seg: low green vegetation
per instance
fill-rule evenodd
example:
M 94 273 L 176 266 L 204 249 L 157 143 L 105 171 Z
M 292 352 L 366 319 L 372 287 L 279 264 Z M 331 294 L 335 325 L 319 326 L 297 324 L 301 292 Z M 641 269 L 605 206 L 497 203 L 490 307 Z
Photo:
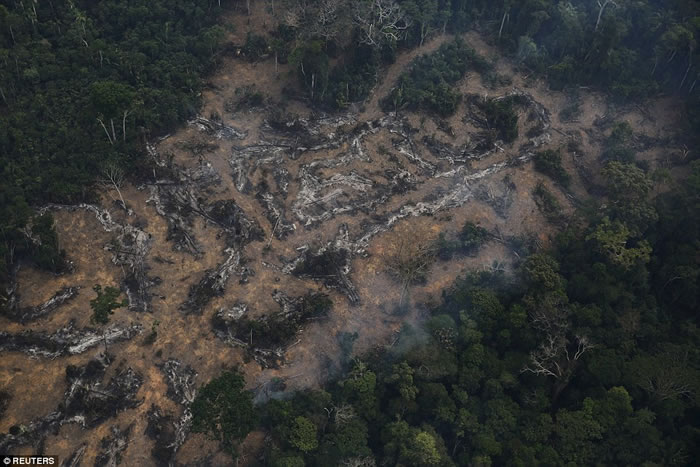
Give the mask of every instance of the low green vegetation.
M 613 125 L 611 132 L 605 142 L 604 149 L 601 158 L 605 161 L 615 161 L 629 163 L 634 161 L 635 152 L 631 146 L 631 140 L 633 136 L 633 132 L 631 127 L 628 122 L 619 122 Z
M 442 260 L 448 260 L 457 255 L 475 255 L 481 246 L 488 241 L 491 235 L 486 229 L 472 222 L 466 222 L 462 229 L 454 240 L 450 240 L 446 234 L 442 233 L 438 236 L 435 247 L 437 256 Z
M 548 176 L 566 188 L 570 185 L 571 178 L 562 165 L 562 159 L 560 151 L 548 150 L 536 152 L 534 159 L 534 166 L 536 170 Z
M 129 301 L 125 299 L 117 301 L 122 292 L 117 288 L 109 286 L 103 289 L 100 285 L 95 285 L 92 289 L 96 292 L 97 297 L 91 300 L 90 304 L 93 314 L 91 321 L 94 323 L 103 325 L 108 323 L 110 315 L 112 315 L 116 309 L 127 306 Z
M 154 344 L 158 336 L 158 328 L 160 324 L 160 320 L 155 320 L 152 324 L 150 333 L 148 334 L 144 340 L 144 344 L 146 345 L 150 345 Z
M 271 48 L 265 36 L 259 35 L 252 32 L 248 32 L 245 42 L 241 50 L 241 52 L 247 60 L 254 62 L 267 57 L 271 51 Z
M 430 54 L 419 57 L 412 63 L 409 70 L 400 76 L 395 87 L 387 97 L 382 100 L 382 106 L 387 111 L 404 109 L 429 111 L 442 116 L 449 116 L 455 112 L 461 99 L 461 94 L 454 88 L 454 84 L 463 77 L 469 69 L 481 72 L 489 71 L 490 65 L 461 39 L 457 39 L 451 42 L 444 44 L 436 51 Z
M 554 223 L 559 223 L 562 219 L 562 206 L 554 195 L 545 185 L 541 180 L 537 184 L 533 192 L 534 199 L 539 209 L 547 220 Z
M 493 141 L 498 140 L 508 143 L 515 141 L 518 136 L 518 122 L 519 118 L 516 110 L 516 106 L 523 104 L 521 96 L 514 95 L 498 99 L 490 98 L 477 98 L 472 101 L 479 112 L 473 116 L 482 127 L 487 129 Z
M 225 110 L 231 112 L 235 112 L 257 108 L 264 106 L 265 102 L 265 95 L 257 89 L 255 85 L 251 85 L 238 88 L 234 91 L 234 98 L 225 103 Z

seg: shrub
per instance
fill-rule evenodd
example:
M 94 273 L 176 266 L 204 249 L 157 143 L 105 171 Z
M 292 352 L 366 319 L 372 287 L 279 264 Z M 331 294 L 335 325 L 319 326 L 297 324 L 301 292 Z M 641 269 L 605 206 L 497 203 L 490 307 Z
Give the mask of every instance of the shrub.
M 561 205 L 553 194 L 545 187 L 544 183 L 539 182 L 533 192 L 537 206 L 548 221 L 553 222 L 558 222 L 562 220 Z
M 245 43 L 241 50 L 246 59 L 252 62 L 259 60 L 269 52 L 270 47 L 265 37 L 251 32 L 248 32 Z
M 438 114 L 442 116 L 449 116 L 455 112 L 462 96 L 452 86 L 463 77 L 470 68 L 482 72 L 486 72 L 490 69 L 490 65 L 472 49 L 461 40 L 457 39 L 450 43 L 442 45 L 439 49 L 431 54 L 421 56 L 414 60 L 409 71 L 400 76 L 396 87 L 381 102 L 383 109 L 389 111 L 401 108 L 406 108 L 412 110 L 424 109 Z
M 535 169 L 544 174 L 549 176 L 563 186 L 568 187 L 570 183 L 570 176 L 562 166 L 561 163 L 562 158 L 559 151 L 545 150 L 535 154 L 534 161 Z
M 461 244 L 461 250 L 466 254 L 474 254 L 487 240 L 489 236 L 489 233 L 486 229 L 471 222 L 466 222 L 463 227 L 459 235 L 459 239 Z
M 435 248 L 438 258 L 442 260 L 450 260 L 455 254 L 466 255 L 475 255 L 478 250 L 488 239 L 490 235 L 487 230 L 471 222 L 466 222 L 455 240 L 448 239 L 443 232 L 439 235 L 435 243 Z
M 635 157 L 635 153 L 631 146 L 630 142 L 633 136 L 633 131 L 628 122 L 619 122 L 614 125 L 611 133 L 605 143 L 605 148 L 601 158 L 606 161 L 633 162 Z
M 109 321 L 109 317 L 115 309 L 126 306 L 128 305 L 128 301 L 125 299 L 120 302 L 115 301 L 122 292 L 117 288 L 113 287 L 106 287 L 103 292 L 101 285 L 94 285 L 93 290 L 97 293 L 97 297 L 90 301 L 90 305 L 93 311 L 93 315 L 92 319 L 93 323 L 102 324 L 107 324 Z
M 507 143 L 513 142 L 518 136 L 518 116 L 514 108 L 516 104 L 519 104 L 519 96 L 510 96 L 502 99 L 479 99 L 475 101 L 476 106 L 482 113 L 485 120 L 485 124 L 488 128 L 496 133 L 499 139 Z

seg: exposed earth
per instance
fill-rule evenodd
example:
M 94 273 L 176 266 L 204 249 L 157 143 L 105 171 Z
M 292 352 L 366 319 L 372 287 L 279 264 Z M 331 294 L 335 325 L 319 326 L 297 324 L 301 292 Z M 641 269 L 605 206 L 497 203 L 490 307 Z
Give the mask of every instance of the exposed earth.
M 556 92 L 503 58 L 475 32 L 463 37 L 477 52 L 495 63 L 502 85 L 470 72 L 457 86 L 466 97 L 453 117 L 443 120 L 408 112 L 384 113 L 378 104 L 415 57 L 435 50 L 452 36 L 439 36 L 404 54 L 382 71 L 374 91 L 366 102 L 334 115 L 316 113 L 300 99 L 281 105 L 283 89 L 296 82 L 285 64 L 276 69 L 272 59 L 252 64 L 230 54 L 208 81 L 199 118 L 169 136 L 153 142 L 148 151 L 159 168 L 120 190 L 129 210 L 123 209 L 114 190 L 104 189 L 101 206 L 46 206 L 54 215 L 62 246 L 74 266 L 72 273 L 56 276 L 24 266 L 17 273 L 18 306 L 26 320 L 0 319 L 3 332 L 0 387 L 12 396 L 0 422 L 0 433 L 14 432 L 2 441 L 18 452 L 35 453 L 41 439 L 45 453 L 90 464 L 119 456 L 125 465 L 153 465 L 151 451 L 159 442 L 181 463 L 227 464 L 231 460 L 201 435 L 188 434 L 188 407 L 198 388 L 226 368 L 239 366 L 260 402 L 270 396 L 282 380 L 288 390 L 318 386 L 342 369 L 340 338 L 356 332 L 354 356 L 374 347 L 391 345 L 402 325 L 420 323 L 425 311 L 465 269 L 502 268 L 508 273 L 519 259 L 516 241 L 544 246 L 578 205 L 597 191 L 600 149 L 614 122 L 627 121 L 633 129 L 641 158 L 654 167 L 670 167 L 669 159 L 683 152 L 673 141 L 681 107 L 670 97 L 617 107 L 604 94 L 578 89 L 579 112 L 574 121 L 561 119 L 560 112 L 571 103 L 571 94 Z M 387 272 L 386 259 L 401 238 L 427 244 L 441 233 L 453 237 L 467 220 L 489 230 L 492 239 L 474 256 L 434 262 L 425 285 L 413 285 L 404 299 L 400 284 Z M 245 339 L 235 333 L 237 319 L 296 319 L 303 296 L 319 292 L 329 295 L 334 305 L 328 317 L 304 317 L 294 339 L 269 349 L 252 334 Z M 518 139 L 481 148 L 479 126 L 470 116 L 470 96 L 502 97 L 520 95 Z M 90 305 L 95 284 L 121 287 L 130 306 L 116 310 L 105 329 L 93 330 Z M 542 149 L 560 149 L 573 182 L 567 190 L 533 169 L 532 156 Z M 562 206 L 563 218 L 554 223 L 544 217 L 532 193 L 541 180 Z M 230 33 L 231 44 L 241 44 L 249 27 L 259 31 L 272 23 L 261 10 L 250 20 L 232 15 L 236 33 Z M 235 109 L 240 90 L 252 85 L 266 97 L 262 107 Z M 243 443 L 241 462 L 245 463 L 265 436 L 255 432 Z M 309 272 L 314 261 L 324 263 L 328 274 Z M 405 299 L 409 306 L 399 314 L 396 307 Z M 157 329 L 157 337 L 149 343 L 150 330 Z

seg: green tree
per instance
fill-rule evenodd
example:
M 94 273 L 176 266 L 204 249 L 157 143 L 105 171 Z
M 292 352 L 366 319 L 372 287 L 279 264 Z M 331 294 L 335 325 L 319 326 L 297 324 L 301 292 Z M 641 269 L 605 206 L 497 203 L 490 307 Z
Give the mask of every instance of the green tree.
M 316 450 L 319 444 L 317 434 L 317 429 L 313 422 L 307 418 L 302 416 L 299 416 L 295 418 L 290 431 L 290 444 L 301 451 L 307 453 Z
M 208 383 L 200 390 L 191 406 L 192 418 L 192 432 L 207 434 L 210 438 L 220 441 L 227 452 L 235 455 L 237 442 L 245 437 L 256 426 L 258 419 L 258 414 L 252 402 L 252 393 L 244 389 L 245 383 L 242 375 L 236 371 L 226 371 Z
M 423 45 L 425 39 L 429 33 L 432 25 L 438 17 L 438 4 L 437 0 L 423 0 L 417 1 L 411 0 L 402 1 L 402 6 L 407 13 L 417 25 L 419 30 L 419 35 L 420 41 L 419 46 Z
M 413 458 L 416 465 L 438 465 L 441 459 L 441 457 L 438 451 L 435 438 L 429 433 L 424 431 L 420 431 L 415 435 L 413 444 L 409 447 L 408 454 L 409 457 Z
M 589 464 L 596 454 L 596 443 L 603 437 L 603 430 L 600 424 L 595 420 L 593 412 L 594 402 L 587 397 L 584 401 L 582 410 L 572 411 L 562 409 L 557 413 L 554 431 L 557 450 L 565 461 L 577 464 Z
M 606 185 L 611 204 L 608 210 L 611 218 L 623 222 L 633 236 L 638 236 L 646 231 L 646 229 L 659 218 L 653 206 L 647 201 L 653 187 L 653 182 L 642 170 L 631 164 L 612 161 L 605 166 L 601 173 L 606 181 Z
M 551 257 L 545 254 L 537 254 L 529 256 L 523 266 L 524 277 L 529 287 L 534 290 L 549 291 L 553 291 L 562 289 L 564 285 L 564 281 L 561 275 L 558 274 L 559 268 L 559 264 Z
M 414 401 L 419 391 L 415 385 L 413 376 L 415 371 L 405 362 L 401 362 L 400 364 L 396 364 L 392 366 L 392 374 L 386 378 L 386 382 L 396 387 L 402 399 L 406 401 Z
M 618 221 L 611 221 L 606 217 L 597 225 L 595 230 L 585 238 L 594 242 L 595 248 L 607 258 L 611 263 L 619 266 L 626 270 L 628 270 L 640 264 L 645 264 L 649 262 L 652 249 L 649 243 L 645 240 L 639 241 L 635 247 L 630 245 L 631 236 L 630 231 L 625 225 Z

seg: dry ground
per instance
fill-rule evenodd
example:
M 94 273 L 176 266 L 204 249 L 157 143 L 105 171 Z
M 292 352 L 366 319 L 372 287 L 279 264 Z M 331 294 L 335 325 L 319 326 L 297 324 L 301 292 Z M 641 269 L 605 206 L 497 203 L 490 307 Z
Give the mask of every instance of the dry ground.
M 612 107 L 604 95 L 581 89 L 581 112 L 576 122 L 561 122 L 557 114 L 566 104 L 566 94 L 548 90 L 546 84 L 523 76 L 474 32 L 464 38 L 481 54 L 493 59 L 499 73 L 512 77 L 512 86 L 488 88 L 474 72 L 459 83 L 461 92 L 500 97 L 514 88 L 524 90 L 552 113 L 551 142 L 545 147 L 563 150 L 565 167 L 575 177 L 568 193 L 533 170 L 531 162 L 505 167 L 474 183 L 488 190 L 499 191 L 507 175 L 516 188 L 506 216 L 499 216 L 490 205 L 475 198 L 460 206 L 429 216 L 408 216 L 370 240 L 367 258 L 355 257 L 350 276 L 360 295 L 360 305 L 351 306 L 345 296 L 310 280 L 301 280 L 262 264 L 282 264 L 279 258 L 293 259 L 299 246 L 333 240 L 341 223 L 346 223 L 355 236 L 372 213 L 344 214 L 306 230 L 290 215 L 298 230 L 284 240 L 272 239 L 269 252 L 263 249 L 274 227 L 253 195 L 238 193 L 231 178 L 229 162 L 233 145 L 243 146 L 260 140 L 265 110 L 226 112 L 225 103 L 241 87 L 251 85 L 264 92 L 271 103 L 282 101 L 281 89 L 291 81 L 288 68 L 283 64 L 276 73 L 272 59 L 253 64 L 226 56 L 204 92 L 202 115 L 219 114 L 226 123 L 250 132 L 244 141 L 212 140 L 193 126 L 184 127 L 157 145 L 160 153 L 172 152 L 181 168 L 209 162 L 223 178 L 211 199 L 232 199 L 264 229 L 266 239 L 246 246 L 244 253 L 255 274 L 244 286 L 232 277 L 223 295 L 214 299 L 201 315 L 183 315 L 177 308 L 186 298 L 190 285 L 199 280 L 204 271 L 221 263 L 223 244 L 217 228 L 198 218 L 192 230 L 204 248 L 200 257 L 174 250 L 167 238 L 167 223 L 147 201 L 148 193 L 130 185 L 122 193 L 135 214 L 129 217 L 115 210 L 107 192 L 103 202 L 121 222 L 140 222 L 154 240 L 147 260 L 153 274 L 164 281 L 153 289 L 153 313 L 131 313 L 122 308 L 113 315 L 112 322 L 140 322 L 146 330 L 159 320 L 158 337 L 154 345 L 144 345 L 144 335 L 110 347 L 110 351 L 145 377 L 138 396 L 144 401 L 137 409 L 126 411 L 89 432 L 69 424 L 46 440 L 46 452 L 65 458 L 84 442 L 89 445 L 82 463 L 91 464 L 99 451 L 99 443 L 113 425 L 134 425 L 130 443 L 123 456 L 124 465 L 151 465 L 152 440 L 143 435 L 146 424 L 145 413 L 154 403 L 176 413 L 182 409 L 166 397 L 165 377 L 155 365 L 172 357 L 197 369 L 199 385 L 216 376 L 222 369 L 240 365 L 251 390 L 274 377 L 285 377 L 290 388 L 318 387 L 328 375 L 324 357 L 337 360 L 339 332 L 357 332 L 356 352 L 389 343 L 403 324 L 421 322 L 421 306 L 402 317 L 391 313 L 400 298 L 400 287 L 387 273 L 382 256 L 399 235 L 412 235 L 415 231 L 455 233 L 468 220 L 502 236 L 535 236 L 545 246 L 554 229 L 541 215 L 530 193 L 541 179 L 564 206 L 565 214 L 573 212 L 572 199 L 583 200 L 588 195 L 566 146 L 571 137 L 579 139 L 583 164 L 595 175 L 605 130 L 594 126 L 595 119 L 613 112 L 617 120 L 627 120 L 636 132 L 655 137 L 671 136 L 679 117 L 679 106 L 671 99 L 650 100 L 638 106 Z M 45 318 L 24 327 L 0 318 L 1 329 L 17 333 L 24 328 L 52 331 L 75 319 L 78 327 L 89 326 L 93 284 L 118 285 L 124 276 L 104 247 L 110 236 L 89 212 L 55 212 L 61 245 L 75 264 L 75 272 L 57 277 L 25 267 L 20 270 L 19 281 L 23 307 L 44 302 L 63 285 L 81 286 L 81 295 Z M 248 304 L 253 315 L 263 315 L 279 309 L 270 294 L 277 288 L 294 297 L 311 290 L 325 290 L 335 302 L 329 318 L 309 323 L 287 354 L 287 364 L 278 369 L 262 369 L 256 362 L 243 362 L 243 352 L 222 342 L 212 333 L 211 318 L 216 310 L 239 301 Z M 55 360 L 33 359 L 21 353 L 4 353 L 0 361 L 0 388 L 10 391 L 13 399 L 0 423 L 0 433 L 53 411 L 65 390 L 65 366 L 84 363 L 102 348 Z M 430 271 L 426 285 L 411 287 L 410 298 L 413 304 L 434 303 L 462 271 L 491 267 L 496 261 L 509 270 L 516 258 L 502 242 L 491 241 L 474 257 L 437 262 Z M 396 62 L 381 72 L 381 81 L 356 118 L 360 122 L 384 116 L 377 104 L 415 56 L 432 51 L 451 37 L 438 35 L 421 48 L 400 54 Z M 373 160 L 342 168 L 343 173 L 354 170 L 372 179 L 395 163 L 377 149 L 381 146 L 392 148 L 389 135 L 381 133 L 368 137 L 364 143 Z M 375 213 L 391 213 L 411 202 L 419 202 L 439 187 L 449 192 L 460 179 L 426 177 L 416 190 L 389 198 Z M 437 129 L 434 119 L 408 114 L 412 126 L 420 129 L 419 136 L 430 135 L 454 145 L 465 141 L 473 129 L 460 121 L 466 110 L 462 106 L 449 121 L 456 133 L 454 140 Z M 179 463 L 195 463 L 211 452 L 213 465 L 230 463 L 215 443 L 191 434 L 177 456 Z M 231 15 L 236 30 L 229 39 L 239 45 L 249 27 L 264 31 L 273 20 L 261 11 L 255 11 L 251 21 L 241 15 Z M 290 209 L 299 190 L 296 178 L 302 164 L 336 155 L 320 151 L 284 162 L 291 175 L 289 195 L 284 202 Z M 509 159 L 526 139 L 522 137 L 514 144 L 472 164 L 468 170 L 477 172 Z M 653 147 L 643 152 L 643 158 L 660 167 L 677 148 Z M 203 141 L 217 145 L 200 159 L 182 146 L 189 141 Z M 249 457 L 263 441 L 264 434 L 252 433 L 242 452 Z M 312 111 L 300 102 L 292 102 L 286 109 L 306 117 Z M 420 177 L 420 169 L 401 158 L 402 165 Z M 339 172 L 329 169 L 323 176 L 330 177 Z M 425 160 L 435 160 L 424 150 Z

